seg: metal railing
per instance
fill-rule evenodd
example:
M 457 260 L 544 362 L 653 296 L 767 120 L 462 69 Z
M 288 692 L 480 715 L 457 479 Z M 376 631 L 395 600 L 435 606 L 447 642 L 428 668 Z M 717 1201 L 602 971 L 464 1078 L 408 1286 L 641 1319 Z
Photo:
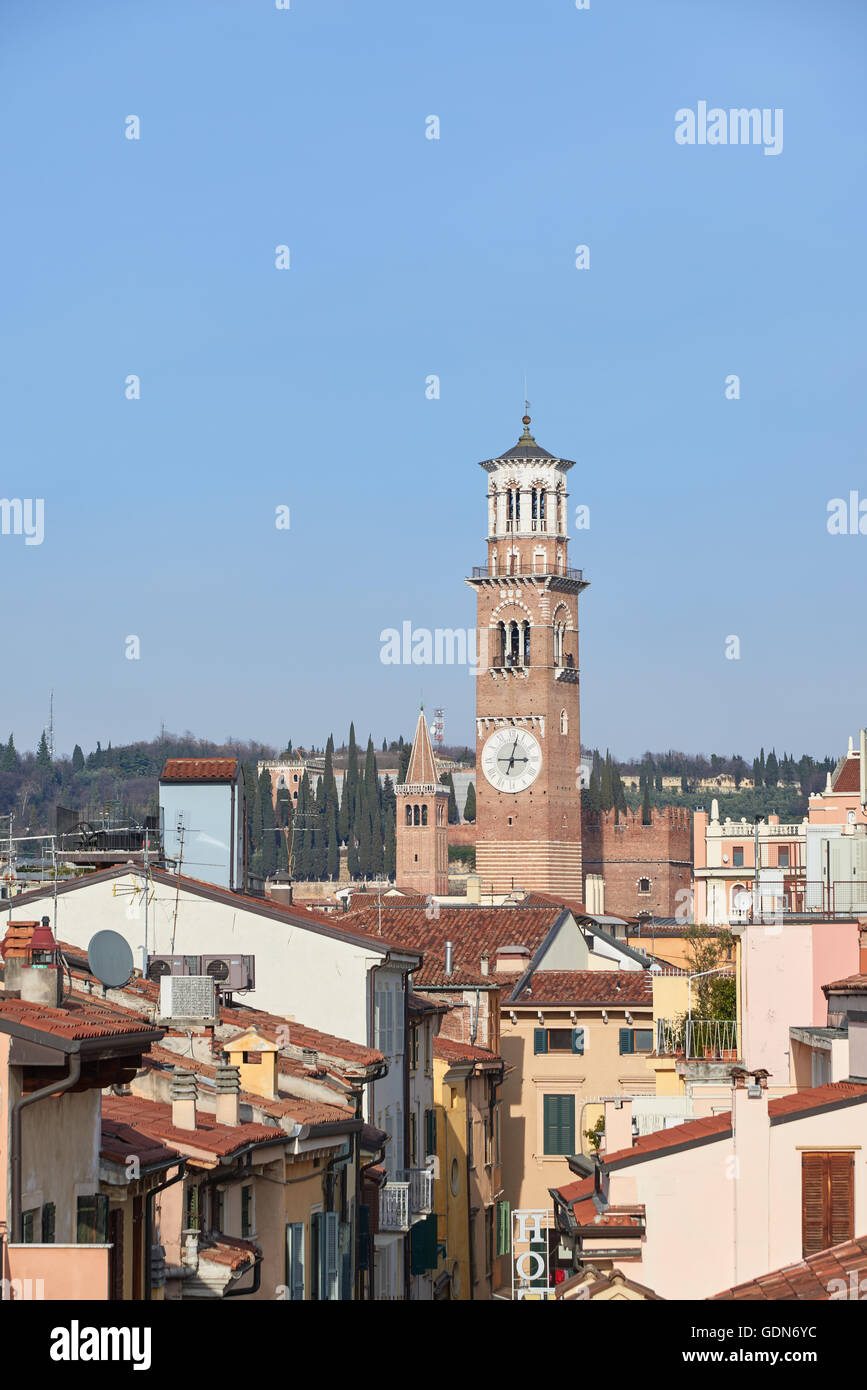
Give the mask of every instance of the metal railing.
M 409 1184 L 409 1209 L 411 1215 L 426 1215 L 431 1212 L 433 1205 L 433 1175 L 431 1170 L 426 1168 L 399 1170 L 397 1175 L 398 1179 Z
M 732 896 L 730 918 L 731 924 L 765 923 L 800 917 L 822 920 L 844 920 L 867 914 L 867 880 L 845 880 L 829 883 L 820 880 L 808 881 L 789 875 L 789 871 L 782 870 L 784 877 L 782 889 L 761 879 L 757 890 L 748 874 L 743 888 Z
M 389 1181 L 379 1191 L 379 1227 L 381 1231 L 398 1232 L 407 1232 L 410 1228 L 410 1183 L 406 1181 Z
M 487 566 L 474 566 L 472 572 L 472 579 L 533 578 L 562 578 L 578 582 L 583 582 L 583 570 L 565 567 L 538 571 L 527 569 L 521 569 L 515 572 L 499 569 L 495 570 Z
M 723 1060 L 734 1061 L 740 1056 L 739 1027 L 735 1020 L 705 1020 L 689 1019 L 657 1019 L 656 1055 L 671 1056 L 682 1055 L 685 1059 Z

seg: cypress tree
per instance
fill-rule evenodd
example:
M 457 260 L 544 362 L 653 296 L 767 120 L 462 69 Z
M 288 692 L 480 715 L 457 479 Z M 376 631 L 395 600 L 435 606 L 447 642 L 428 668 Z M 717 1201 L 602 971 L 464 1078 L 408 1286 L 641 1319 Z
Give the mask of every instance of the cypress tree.
M 406 779 L 406 775 L 411 754 L 411 745 L 402 742 L 402 745 L 399 750 L 399 762 L 397 780 L 397 784 L 403 784 Z
M 44 769 L 50 769 L 51 765 L 51 758 L 45 731 L 43 730 L 39 744 L 36 759 L 37 766 Z
M 326 876 L 333 881 L 339 879 L 340 851 L 337 820 L 338 809 L 336 804 L 333 800 L 328 807 L 327 816 Z
M 643 798 L 642 803 L 642 825 L 652 825 L 652 811 L 649 782 L 645 781 Z
M 0 770 L 5 771 L 13 771 L 17 768 L 18 756 L 15 747 L 12 733 L 10 733 L 8 745 L 3 746 L 2 753 L 0 756 Z
M 83 752 L 80 745 L 76 744 L 73 751 L 71 765 L 73 774 L 78 774 L 84 770 L 85 762 Z
M 456 824 L 458 820 L 458 815 L 456 797 L 453 779 L 450 771 L 441 774 L 439 780 L 441 784 L 445 785 L 449 788 L 448 807 L 448 824 Z
M 474 782 L 469 782 L 464 811 L 464 822 L 474 823 L 476 818 L 476 796 Z
M 779 782 L 779 763 L 773 749 L 768 756 L 765 771 L 765 783 L 767 787 L 776 787 Z
M 359 775 L 358 764 L 358 753 L 354 725 L 351 723 L 347 753 L 347 767 L 343 782 L 342 794 L 338 824 L 341 841 L 348 843 L 354 831 L 353 819 Z

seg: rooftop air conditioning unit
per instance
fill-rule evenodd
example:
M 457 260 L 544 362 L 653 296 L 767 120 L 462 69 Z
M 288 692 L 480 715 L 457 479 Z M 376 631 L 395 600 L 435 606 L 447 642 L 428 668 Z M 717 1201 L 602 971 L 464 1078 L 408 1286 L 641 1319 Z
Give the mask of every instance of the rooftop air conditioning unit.
M 165 976 L 185 976 L 196 975 L 200 973 L 200 962 L 198 956 L 180 955 L 155 955 L 148 957 L 147 978 L 157 983 Z
M 222 994 L 248 990 L 253 988 L 255 978 L 254 957 L 247 955 L 202 955 L 201 960 L 202 973 L 211 977 Z
M 160 979 L 160 1016 L 165 1019 L 214 1020 L 218 1015 L 218 997 L 213 978 L 208 975 L 189 975 L 175 976 L 167 974 Z

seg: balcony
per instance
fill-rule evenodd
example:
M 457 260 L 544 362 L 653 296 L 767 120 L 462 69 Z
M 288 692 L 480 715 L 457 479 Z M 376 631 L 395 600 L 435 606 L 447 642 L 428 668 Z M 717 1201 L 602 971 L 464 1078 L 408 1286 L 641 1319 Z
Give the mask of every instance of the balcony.
M 660 1056 L 670 1056 L 688 1061 L 714 1061 L 735 1062 L 740 1055 L 739 1026 L 735 1020 L 702 1020 L 689 1018 L 685 1020 L 677 1019 L 657 1019 L 656 1054 Z
M 383 1232 L 407 1232 L 414 1223 L 433 1211 L 433 1173 L 427 1169 L 398 1170 L 397 1179 L 386 1183 L 379 1193 L 379 1229 Z
M 583 570 L 563 567 L 545 572 L 538 572 L 531 569 L 524 569 L 514 572 L 508 572 L 504 570 L 494 570 L 488 566 L 473 566 L 471 582 L 485 580 L 524 579 L 558 579 L 578 583 L 586 587 L 587 583 L 583 579 Z

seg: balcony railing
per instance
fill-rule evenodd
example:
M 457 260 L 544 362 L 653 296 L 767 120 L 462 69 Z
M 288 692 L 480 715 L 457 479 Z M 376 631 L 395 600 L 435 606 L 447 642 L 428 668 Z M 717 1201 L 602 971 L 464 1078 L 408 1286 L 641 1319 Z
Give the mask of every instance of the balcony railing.
M 657 1025 L 656 1052 L 662 1056 L 682 1056 L 688 1060 L 715 1060 L 734 1061 L 740 1056 L 739 1027 L 735 1020 L 659 1019 Z
M 846 920 L 867 914 L 867 881 L 850 879 L 829 883 L 818 880 L 810 881 L 800 878 L 796 872 L 781 867 L 782 887 L 761 879 L 756 891 L 751 868 L 744 871 L 747 875 L 743 888 L 732 894 L 730 916 L 731 925 L 755 923 L 770 924 L 797 917 L 818 920 Z
M 400 1180 L 409 1183 L 410 1190 L 409 1199 L 411 1216 L 420 1215 L 427 1215 L 431 1212 L 433 1205 L 433 1175 L 431 1169 L 416 1169 L 400 1170 L 398 1176 Z
M 389 1181 L 379 1191 L 379 1230 L 385 1232 L 404 1232 L 410 1230 L 410 1183 L 405 1181 Z
M 510 572 L 506 570 L 495 570 L 487 566 L 474 566 L 472 572 L 472 579 L 536 578 L 562 578 L 577 582 L 583 582 L 583 570 L 564 567 L 539 571 L 523 568 L 515 572 Z

